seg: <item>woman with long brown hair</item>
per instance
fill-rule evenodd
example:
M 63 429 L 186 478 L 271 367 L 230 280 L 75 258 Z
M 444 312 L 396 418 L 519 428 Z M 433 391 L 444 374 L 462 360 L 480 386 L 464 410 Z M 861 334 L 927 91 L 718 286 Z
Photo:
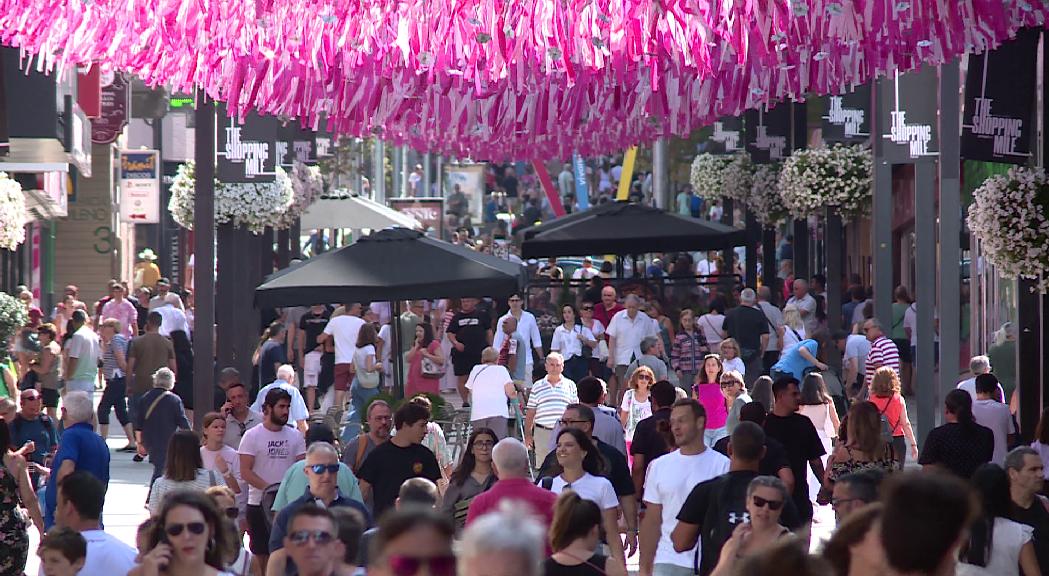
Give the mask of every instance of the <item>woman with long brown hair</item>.
M 860 402 L 853 405 L 847 415 L 847 440 L 838 443 L 829 459 L 820 500 L 826 500 L 831 492 L 835 481 L 844 475 L 871 469 L 880 469 L 887 473 L 896 469 L 891 446 L 883 439 L 882 434 L 880 415 L 875 405 L 870 402 Z
M 199 576 L 220 576 L 230 574 L 223 571 L 237 544 L 231 540 L 231 531 L 226 529 L 221 516 L 211 498 L 202 491 L 192 490 L 181 490 L 167 495 L 155 516 L 156 520 L 148 532 L 147 539 L 148 550 L 142 550 L 141 563 L 128 573 L 133 576 L 183 575 L 192 574 Z
M 452 472 L 447 490 L 443 496 L 442 508 L 455 522 L 457 530 L 461 530 L 465 524 L 468 508 L 474 497 L 490 488 L 495 483 L 496 478 L 492 464 L 492 449 L 499 439 L 493 430 L 481 427 L 473 429 L 458 467 Z
M 626 576 L 626 569 L 613 559 L 597 552 L 601 540 L 602 512 L 598 505 L 592 501 L 582 498 L 574 491 L 566 490 L 559 497 L 555 505 L 554 517 L 550 529 L 550 542 L 553 553 L 543 564 L 543 576 Z

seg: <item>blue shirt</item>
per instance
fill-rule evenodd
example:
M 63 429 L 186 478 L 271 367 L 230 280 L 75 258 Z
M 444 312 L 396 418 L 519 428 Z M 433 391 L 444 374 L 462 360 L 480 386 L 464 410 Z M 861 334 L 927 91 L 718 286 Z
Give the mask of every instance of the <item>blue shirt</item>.
M 803 379 L 805 369 L 815 365 L 801 356 L 800 351 L 803 347 L 815 358 L 817 354 L 818 344 L 814 339 L 806 339 L 784 352 L 780 359 L 772 368 L 772 370 L 789 373 L 799 380 L 799 382 Z
M 64 461 L 71 460 L 75 463 L 74 471 L 85 470 L 98 478 L 107 488 L 110 477 L 110 452 L 104 440 L 94 432 L 90 423 L 81 422 L 65 429 L 62 435 L 58 450 L 54 458 L 53 465 L 54 474 L 49 478 L 46 488 L 44 517 L 45 527 L 49 529 L 54 523 L 54 513 L 57 500 L 57 473 Z
M 269 544 L 270 554 L 284 547 L 284 538 L 287 532 L 289 521 L 294 512 L 308 503 L 314 503 L 316 498 L 308 491 L 300 498 L 291 502 L 275 516 L 271 530 Z M 364 518 L 366 528 L 372 527 L 371 515 L 363 504 L 353 499 L 345 498 L 337 492 L 335 498 L 327 508 L 344 507 L 350 507 L 361 513 Z
M 58 443 L 55 423 L 45 414 L 41 414 L 32 420 L 24 419 L 19 412 L 10 426 L 12 447 L 19 448 L 29 441 L 34 441 L 36 450 L 26 456 L 27 460 L 43 466 L 47 458 Z M 39 473 L 31 472 L 30 476 L 34 489 L 39 488 Z

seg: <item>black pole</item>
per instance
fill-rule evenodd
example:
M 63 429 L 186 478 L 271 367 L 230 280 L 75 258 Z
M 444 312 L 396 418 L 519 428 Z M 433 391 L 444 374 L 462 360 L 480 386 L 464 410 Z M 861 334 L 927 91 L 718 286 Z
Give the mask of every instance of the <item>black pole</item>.
M 824 243 L 827 281 L 826 288 L 826 309 L 828 328 L 832 333 L 842 328 L 841 312 L 842 308 L 842 262 L 843 230 L 842 220 L 836 209 L 828 206 L 826 213 L 824 231 Z M 830 356 L 837 358 L 839 356 L 835 354 Z
M 752 211 L 748 209 L 745 216 L 746 230 L 745 261 L 745 285 L 753 287 L 757 287 L 757 247 L 761 240 L 761 227 Z
M 390 356 L 392 363 L 392 369 L 394 380 L 392 388 L 394 398 L 403 398 L 404 392 L 403 355 L 400 350 L 401 346 L 400 342 L 401 338 L 399 317 L 400 317 L 400 301 L 390 301 L 391 317 L 391 341 Z
M 214 199 L 215 157 L 215 111 L 214 104 L 201 89 L 197 94 L 197 104 L 195 112 L 195 136 L 196 191 L 194 201 L 194 250 L 196 266 L 194 275 L 195 309 L 195 330 L 193 334 L 194 362 L 194 378 L 193 389 L 195 398 L 194 425 L 197 430 L 202 428 L 205 414 L 215 409 L 213 405 L 214 352 L 215 296 L 214 244 L 215 234 Z
M 765 227 L 762 233 L 762 247 L 763 265 L 762 276 L 763 278 L 762 285 L 769 287 L 772 297 L 771 301 L 778 305 L 780 299 L 778 295 L 779 291 L 777 284 L 776 236 L 776 230 L 771 227 Z

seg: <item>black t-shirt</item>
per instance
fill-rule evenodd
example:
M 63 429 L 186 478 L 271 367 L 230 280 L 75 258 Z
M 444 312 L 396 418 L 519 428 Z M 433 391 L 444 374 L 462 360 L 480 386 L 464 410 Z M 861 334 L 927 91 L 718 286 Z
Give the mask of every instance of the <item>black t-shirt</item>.
M 790 463 L 787 457 L 785 449 L 782 444 L 774 438 L 766 436 L 765 443 L 766 453 L 759 464 L 759 471 L 760 475 L 778 476 L 779 471 L 784 468 L 790 468 Z M 730 436 L 725 436 L 717 441 L 712 449 L 728 457 L 728 445 L 730 440 Z
M 471 312 L 460 311 L 453 316 L 447 331 L 455 335 L 457 340 L 465 346 L 463 352 L 459 352 L 453 349 L 453 353 L 468 356 L 475 356 L 479 358 L 483 349 L 488 346 L 487 333 L 492 324 L 490 317 L 487 313 L 476 309 Z
M 677 515 L 678 521 L 700 526 L 700 540 L 702 548 L 700 574 L 709 574 L 717 564 L 721 548 L 730 537 L 738 524 L 749 521 L 749 514 L 747 510 L 747 490 L 752 480 L 761 474 L 753 471 L 742 470 L 730 472 L 699 484 L 692 489 Z M 779 523 L 790 529 L 795 529 L 802 523 L 797 510 L 789 497 L 785 502 Z
M 1043 574 L 1049 573 L 1049 524 L 1049 513 L 1046 509 L 1046 502 L 1041 497 L 1036 495 L 1035 499 L 1030 507 L 1026 509 L 1021 508 L 1013 502 L 1011 509 L 1010 519 L 1034 528 L 1032 539 L 1039 565 Z
M 760 335 L 769 333 L 768 321 L 762 312 L 752 307 L 740 305 L 730 310 L 725 315 L 723 327 L 730 337 L 735 339 L 742 350 L 752 350 L 760 352 Z
M 259 383 L 260 388 L 269 384 L 276 380 L 276 365 L 288 363 L 283 344 L 271 340 L 267 340 L 260 349 L 258 365 Z
M 319 315 L 314 315 L 312 310 L 307 311 L 301 318 L 298 326 L 304 333 L 303 347 L 304 353 L 308 353 L 314 350 L 318 346 L 317 339 L 322 333 L 330 319 L 331 311 L 326 307 L 323 313 Z
M 975 470 L 982 464 L 990 462 L 993 454 L 994 444 L 993 432 L 989 428 L 976 424 L 966 425 L 958 423 L 947 423 L 930 431 L 924 443 L 919 460 L 920 464 L 937 464 L 967 480 L 971 478 Z
M 795 478 L 795 487 L 792 496 L 803 519 L 807 520 L 812 517 L 812 509 L 809 495 L 806 471 L 808 461 L 825 455 L 825 449 L 810 419 L 796 412 L 784 418 L 771 413 L 766 418 L 765 429 L 766 435 L 781 442 L 786 450 L 787 458 Z
M 630 453 L 644 456 L 644 463 L 646 467 L 655 459 L 667 453 L 671 450 L 662 434 L 658 433 L 657 426 L 660 421 L 669 423 L 671 411 L 668 407 L 654 412 L 650 417 L 637 422 L 633 439 L 631 444 Z
M 610 481 L 617 497 L 629 496 L 636 493 L 626 458 L 618 449 L 594 437 L 595 442 L 606 462 L 606 470 L 600 475 Z M 557 464 L 556 451 L 550 451 L 540 467 L 539 477 L 553 477 L 554 468 Z
M 371 484 L 373 497 L 373 517 L 379 519 L 384 511 L 393 506 L 398 496 L 401 485 L 405 480 L 416 477 L 423 477 L 436 482 L 441 476 L 439 465 L 432 451 L 426 447 L 416 443 L 402 449 L 390 440 L 379 445 L 365 458 L 358 471 L 357 477 Z

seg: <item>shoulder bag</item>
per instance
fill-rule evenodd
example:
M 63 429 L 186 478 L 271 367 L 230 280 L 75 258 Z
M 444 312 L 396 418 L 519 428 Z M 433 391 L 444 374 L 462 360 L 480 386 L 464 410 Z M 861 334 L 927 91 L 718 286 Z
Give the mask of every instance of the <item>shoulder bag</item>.
M 371 371 L 364 370 L 363 367 L 356 369 L 356 377 L 360 385 L 364 388 L 369 389 L 373 389 L 379 386 L 381 378 L 381 370 Z M 356 361 L 356 353 L 354 358 Z M 379 365 L 377 361 L 375 365 Z
M 431 379 L 440 379 L 445 375 L 446 367 L 444 363 L 439 363 L 423 355 L 421 362 L 421 374 L 424 378 Z M 420 350 L 419 354 L 422 354 L 422 350 Z

